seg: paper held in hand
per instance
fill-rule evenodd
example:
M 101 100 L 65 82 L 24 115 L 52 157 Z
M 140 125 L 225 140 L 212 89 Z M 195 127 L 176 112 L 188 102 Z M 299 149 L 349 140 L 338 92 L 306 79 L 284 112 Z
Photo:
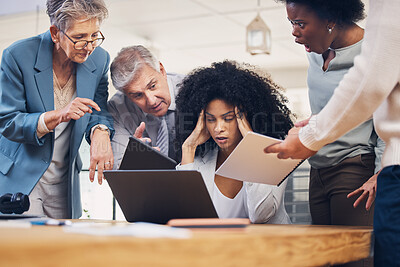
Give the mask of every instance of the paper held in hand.
M 230 155 L 217 170 L 216 174 L 226 177 L 244 181 L 274 185 L 278 185 L 286 179 L 304 160 L 282 159 L 278 159 L 276 153 L 270 154 L 264 153 L 264 148 L 278 142 L 283 142 L 280 140 L 253 132 L 249 132 L 236 147 Z

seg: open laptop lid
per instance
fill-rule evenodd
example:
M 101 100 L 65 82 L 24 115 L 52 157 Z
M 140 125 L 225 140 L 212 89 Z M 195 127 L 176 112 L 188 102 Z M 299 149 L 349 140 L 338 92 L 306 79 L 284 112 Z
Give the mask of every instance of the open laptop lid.
M 174 169 L 177 164 L 174 160 L 165 155 L 148 145 L 137 139 L 133 137 L 130 137 L 129 142 L 119 168 L 119 170 L 139 170 L 170 169 Z
M 166 224 L 170 219 L 185 218 L 218 218 L 217 214 L 202 177 L 200 173 L 196 171 L 172 170 L 116 170 L 112 171 L 105 171 L 104 174 L 113 193 L 118 202 L 127 221 L 132 222 L 142 221 L 162 224 Z

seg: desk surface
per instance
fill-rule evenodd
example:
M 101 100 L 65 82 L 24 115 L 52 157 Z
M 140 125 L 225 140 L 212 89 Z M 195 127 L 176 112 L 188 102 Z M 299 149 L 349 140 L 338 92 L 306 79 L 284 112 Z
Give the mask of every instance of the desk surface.
M 329 264 L 347 262 L 369 257 L 372 228 L 337 227 L 300 225 L 252 225 L 240 232 L 208 230 L 195 231 L 191 239 L 171 239 L 163 238 L 149 239 L 129 237 L 101 236 L 94 236 L 66 233 L 59 226 L 36 226 L 28 229 L 6 228 L 0 228 L 0 266 L 208 266 L 319 266 Z

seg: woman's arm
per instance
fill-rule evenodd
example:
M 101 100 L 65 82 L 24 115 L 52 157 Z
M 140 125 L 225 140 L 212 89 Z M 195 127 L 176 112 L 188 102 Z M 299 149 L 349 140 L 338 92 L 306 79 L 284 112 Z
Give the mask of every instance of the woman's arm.
M 50 111 L 44 113 L 44 121 L 46 126 L 49 131 L 54 130 L 60 123 L 64 122 L 68 122 L 72 119 L 73 120 L 77 120 L 84 116 L 87 113 L 93 113 L 91 107 L 97 111 L 100 111 L 100 107 L 93 100 L 86 98 L 81 98 L 77 97 L 72 101 L 64 108 L 60 110 L 56 110 Z
M 42 145 L 43 141 L 39 140 L 36 133 L 39 118 L 41 113 L 29 113 L 27 109 L 28 105 L 26 97 L 26 90 L 23 77 L 22 69 L 17 61 L 9 49 L 5 49 L 2 56 L 0 72 L 0 133 L 8 139 L 15 142 L 26 143 L 34 145 Z
M 385 144 L 383 140 L 378 136 L 377 137 L 375 151 L 376 158 L 375 159 L 375 174 L 366 181 L 363 185 L 347 195 L 347 198 L 350 198 L 359 195 L 352 206 L 357 207 L 363 200 L 367 199 L 365 207 L 368 211 L 373 203 L 376 195 L 377 183 L 377 177 L 381 170 L 381 159 L 385 148 Z
M 204 110 L 202 110 L 200 114 L 195 128 L 188 138 L 185 141 L 182 146 L 182 156 L 181 165 L 185 165 L 194 162 L 195 152 L 198 146 L 206 142 L 210 137 L 210 135 L 206 127 L 205 120 Z
M 99 106 L 100 110 L 94 110 L 90 117 L 88 125 L 86 131 L 86 139 L 90 145 L 91 128 L 98 124 L 102 124 L 107 126 L 110 131 L 110 138 L 112 138 L 114 134 L 113 121 L 112 115 L 108 111 L 107 103 L 108 97 L 108 78 L 110 58 L 109 54 L 104 50 L 99 50 L 100 55 L 106 57 L 106 60 L 102 60 L 98 65 L 102 64 L 102 70 L 99 82 L 95 92 L 93 101 Z M 100 66 L 97 67 L 100 68 Z
M 107 109 L 108 91 L 108 76 L 110 56 L 106 51 L 99 49 L 99 53 L 106 55 L 106 60 L 98 64 L 98 68 L 100 68 L 102 63 L 102 71 L 99 83 L 94 95 L 94 102 L 96 102 L 101 109 L 92 112 L 86 131 L 86 138 L 90 145 L 90 156 L 89 179 L 93 182 L 97 167 L 98 174 L 97 178 L 100 185 L 102 183 L 103 175 L 103 170 L 109 170 L 113 168 L 114 159 L 110 141 L 114 133 L 112 116 L 109 113 Z M 100 129 L 95 129 L 92 136 L 91 133 L 91 129 L 98 124 L 102 124 L 107 126 L 109 131 L 107 132 Z
M 244 185 L 246 190 L 247 196 L 247 207 L 249 215 L 249 218 L 252 223 L 267 223 L 271 218 L 275 216 L 282 202 L 287 181 L 285 181 L 280 187 L 265 184 L 253 183 L 245 182 Z M 250 124 L 247 119 L 241 111 L 235 106 L 235 111 L 239 129 L 243 137 L 250 131 L 252 131 Z
M 279 186 L 280 187 L 265 184 L 251 183 L 246 182 L 245 187 L 247 195 L 247 205 L 249 216 L 250 221 L 253 223 L 266 223 L 277 214 L 278 210 L 282 203 L 286 186 L 287 180 Z

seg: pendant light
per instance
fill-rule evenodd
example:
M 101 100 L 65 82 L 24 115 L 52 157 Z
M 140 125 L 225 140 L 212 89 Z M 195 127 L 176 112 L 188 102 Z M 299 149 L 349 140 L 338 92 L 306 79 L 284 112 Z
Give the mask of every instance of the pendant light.
M 271 30 L 266 24 L 260 16 L 260 0 L 258 0 L 258 4 L 257 15 L 250 24 L 246 27 L 246 51 L 252 55 L 261 54 L 271 54 Z

